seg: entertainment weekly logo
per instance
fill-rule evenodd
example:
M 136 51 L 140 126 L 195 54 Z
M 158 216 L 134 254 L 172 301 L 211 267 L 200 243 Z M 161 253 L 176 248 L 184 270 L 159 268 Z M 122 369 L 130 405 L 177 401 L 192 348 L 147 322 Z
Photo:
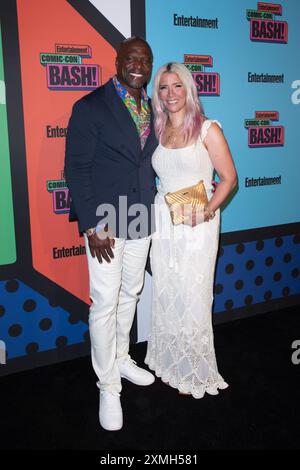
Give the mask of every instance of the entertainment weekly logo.
M 257 10 L 246 10 L 246 15 L 247 19 L 250 23 L 250 40 L 258 42 L 288 43 L 288 23 L 285 21 L 280 21 L 274 20 L 274 15 L 282 15 L 282 8 L 281 4 L 258 2 L 257 6 Z
M 220 96 L 220 75 L 215 72 L 205 72 L 205 67 L 213 67 L 213 59 L 211 55 L 206 55 L 184 54 L 184 64 L 191 72 L 198 91 L 198 95 L 205 96 Z
M 279 113 L 276 111 L 255 111 L 255 118 L 245 119 L 245 128 L 248 129 L 248 146 L 252 148 L 253 147 L 261 147 L 284 146 L 284 126 L 273 126 L 270 122 L 279 120 Z
M 71 199 L 69 191 L 67 187 L 66 181 L 64 177 L 64 173 L 65 172 L 61 171 L 61 178 L 56 180 L 47 180 L 46 185 L 48 192 L 52 194 L 53 212 L 56 214 L 65 214 L 70 212 Z
M 55 44 L 55 52 L 40 52 L 40 62 L 42 66 L 46 68 L 47 87 L 51 90 L 92 90 L 98 87 L 101 83 L 101 69 L 99 65 L 95 64 L 83 64 L 82 61 L 85 58 L 92 58 L 92 51 L 90 46 L 86 45 L 58 44 Z

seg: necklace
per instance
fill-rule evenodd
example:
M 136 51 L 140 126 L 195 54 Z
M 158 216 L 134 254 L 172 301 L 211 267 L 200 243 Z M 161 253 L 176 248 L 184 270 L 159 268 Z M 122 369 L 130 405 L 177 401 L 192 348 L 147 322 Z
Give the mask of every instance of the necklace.
M 168 131 L 167 129 L 166 138 L 166 143 L 171 145 L 175 145 L 178 135 L 182 128 L 183 124 L 182 122 L 179 126 L 175 127 L 173 127 L 167 124 L 165 128 L 170 130 Z

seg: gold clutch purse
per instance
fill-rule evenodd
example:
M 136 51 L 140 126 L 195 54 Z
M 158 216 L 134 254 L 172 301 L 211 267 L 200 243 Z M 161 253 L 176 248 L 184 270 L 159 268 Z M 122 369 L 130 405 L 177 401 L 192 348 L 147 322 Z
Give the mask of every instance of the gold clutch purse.
M 167 204 L 170 210 L 171 219 L 173 224 L 176 225 L 184 223 L 186 217 L 184 215 L 184 206 L 187 205 L 191 206 L 192 208 L 203 209 L 203 212 L 208 200 L 206 190 L 202 179 L 197 184 L 190 187 L 183 188 L 175 192 L 168 192 L 164 197 Z

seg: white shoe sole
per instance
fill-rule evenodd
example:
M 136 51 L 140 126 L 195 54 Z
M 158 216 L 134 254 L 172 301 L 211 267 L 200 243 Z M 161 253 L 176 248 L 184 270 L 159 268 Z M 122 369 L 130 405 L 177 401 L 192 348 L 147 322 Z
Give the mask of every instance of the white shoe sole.
M 102 428 L 108 431 L 118 431 L 122 429 L 123 425 L 123 422 L 121 425 L 117 426 L 105 426 L 101 423 L 101 419 L 100 422 L 100 424 Z

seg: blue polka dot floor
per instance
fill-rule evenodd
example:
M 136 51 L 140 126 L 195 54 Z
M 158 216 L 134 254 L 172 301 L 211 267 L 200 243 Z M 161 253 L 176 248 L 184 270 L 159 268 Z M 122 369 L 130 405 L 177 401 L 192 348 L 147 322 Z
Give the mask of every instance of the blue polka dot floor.
M 214 312 L 217 313 L 280 298 L 300 294 L 300 288 L 300 235 L 288 235 L 269 239 L 221 246 L 217 266 L 215 289 L 215 297 Z
M 0 311 L 0 324 L 1 338 L 4 342 L 6 346 L 7 360 L 22 356 L 44 351 L 61 348 L 79 343 L 84 342 L 88 333 L 88 329 L 87 324 L 79 320 L 73 315 L 59 307 L 52 307 L 47 299 L 23 283 L 17 280 L 0 281 L 0 296 L 1 300 Z

